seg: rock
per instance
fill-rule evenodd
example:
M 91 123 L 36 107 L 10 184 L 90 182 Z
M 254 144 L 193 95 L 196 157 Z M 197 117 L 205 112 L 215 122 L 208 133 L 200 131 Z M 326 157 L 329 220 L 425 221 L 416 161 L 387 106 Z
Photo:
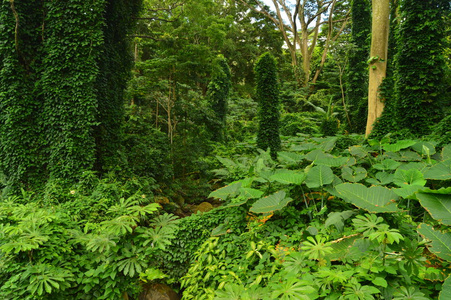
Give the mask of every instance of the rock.
M 213 205 L 211 203 L 207 202 L 203 202 L 201 203 L 195 207 L 194 206 L 194 211 L 196 212 L 198 211 L 203 212 L 207 212 L 213 209 Z
M 165 284 L 159 283 L 148 283 L 143 286 L 143 291 L 139 296 L 138 300 L 180 300 L 181 298 L 178 294 Z
M 169 204 L 170 202 L 170 201 L 167 197 L 161 196 L 156 196 L 155 198 L 155 202 L 163 205 L 164 204 Z

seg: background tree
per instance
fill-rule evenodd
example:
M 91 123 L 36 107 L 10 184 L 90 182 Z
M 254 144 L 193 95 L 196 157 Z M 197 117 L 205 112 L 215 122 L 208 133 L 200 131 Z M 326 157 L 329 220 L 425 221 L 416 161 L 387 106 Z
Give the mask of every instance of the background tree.
M 326 46 L 322 55 L 322 66 L 327 56 L 328 46 L 331 40 L 335 40 L 341 34 L 347 23 L 348 19 L 347 13 L 343 18 L 335 18 L 336 8 L 348 1 L 329 0 L 319 0 L 315 1 L 309 0 L 297 0 L 293 2 L 282 0 L 272 0 L 275 9 L 275 13 L 271 12 L 269 7 L 261 1 L 251 1 L 239 0 L 244 4 L 251 9 L 267 17 L 276 25 L 283 37 L 286 45 L 291 57 L 291 63 L 297 75 L 299 64 L 297 54 L 297 49 L 299 49 L 302 57 L 302 76 L 297 77 L 304 87 L 309 84 L 311 73 L 311 64 L 314 51 L 317 44 L 321 26 L 327 22 L 332 29 L 332 24 L 339 23 L 341 25 L 337 31 L 330 30 L 326 42 Z M 319 76 L 321 68 L 318 68 L 313 79 L 313 84 Z M 325 21 L 323 19 L 324 14 L 328 16 Z M 299 21 L 300 26 L 299 31 L 297 25 Z M 288 24 L 284 21 L 287 20 Z
M 258 115 L 259 125 L 257 137 L 257 146 L 264 150 L 270 149 L 272 157 L 277 157 L 277 151 L 280 151 L 281 143 L 279 132 L 279 120 L 280 116 L 279 105 L 279 89 L 277 75 L 276 62 L 273 56 L 269 53 L 264 53 L 258 60 L 255 67 L 256 79 L 256 96 L 259 106 Z
M 213 65 L 214 71 L 213 69 L 212 79 L 208 86 L 208 94 L 211 105 L 216 117 L 212 128 L 213 138 L 215 140 L 220 141 L 224 140 L 226 124 L 227 107 L 227 103 L 231 86 L 231 75 L 229 67 L 225 59 L 222 55 L 217 57 Z

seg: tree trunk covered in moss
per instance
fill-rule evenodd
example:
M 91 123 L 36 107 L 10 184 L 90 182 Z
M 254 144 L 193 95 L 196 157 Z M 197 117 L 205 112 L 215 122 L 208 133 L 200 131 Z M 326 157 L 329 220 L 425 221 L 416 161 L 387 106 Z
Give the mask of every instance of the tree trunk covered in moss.
M 363 116 L 367 116 L 368 104 L 368 81 L 367 60 L 369 55 L 371 24 L 371 4 L 369 0 L 354 0 L 351 2 L 352 24 L 351 34 L 353 47 L 348 54 L 349 58 L 346 75 L 346 92 L 347 104 L 350 108 L 350 125 L 347 130 L 351 132 L 361 133 L 365 132 L 366 120 Z
M 259 125 L 257 139 L 257 146 L 264 150 L 270 149 L 271 155 L 273 158 L 277 157 L 277 151 L 280 151 L 281 143 L 279 132 L 279 121 L 280 117 L 279 106 L 279 88 L 278 84 L 276 62 L 274 57 L 268 53 L 264 53 L 258 60 L 255 67 L 256 83 L 256 97 L 259 105 L 258 112 L 258 117 Z
M 4 175 L 8 190 L 12 191 L 37 185 L 50 178 L 73 182 L 83 171 L 92 170 L 96 159 L 104 163 L 104 159 L 96 157 L 96 152 L 111 154 L 117 152 L 122 110 L 122 93 L 130 64 L 127 56 L 128 48 L 125 39 L 140 6 L 140 0 L 126 1 L 100 0 L 87 2 L 82 0 L 52 1 L 39 1 L 11 0 L 0 3 L 0 60 L 2 67 L 0 74 L 0 168 Z M 103 139 L 96 139 L 94 132 L 104 126 Z

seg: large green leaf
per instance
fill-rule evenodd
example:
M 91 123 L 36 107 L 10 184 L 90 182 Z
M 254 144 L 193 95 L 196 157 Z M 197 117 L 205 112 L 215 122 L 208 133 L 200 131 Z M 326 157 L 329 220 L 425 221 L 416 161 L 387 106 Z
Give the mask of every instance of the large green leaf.
M 423 193 L 421 192 L 416 195 L 419 200 L 421 204 L 431 215 L 434 219 L 439 221 L 446 225 L 451 225 L 451 194 L 435 194 Z
M 335 188 L 342 198 L 358 207 L 366 210 L 370 212 L 375 213 L 400 212 L 396 205 L 396 200 L 398 197 L 393 191 L 385 187 L 379 186 L 373 186 L 369 188 L 361 184 L 353 183 L 346 183 L 335 186 Z
M 214 191 L 209 194 L 209 197 L 218 198 L 224 200 L 225 200 L 229 197 L 233 197 L 233 196 L 237 195 L 238 191 L 241 187 L 242 183 L 238 181 L 224 187 L 218 189 Z
M 291 170 L 278 170 L 271 176 L 270 177 L 271 180 L 274 180 L 283 184 L 294 184 L 298 185 L 302 183 L 306 177 L 306 174 L 303 172 L 298 172 Z
M 291 152 L 278 152 L 278 157 L 279 161 L 284 162 L 282 163 L 295 164 L 301 162 L 305 156 Z
M 418 142 L 410 140 L 409 140 L 400 140 L 393 144 L 383 144 L 382 147 L 385 151 L 396 152 L 401 151 L 399 150 L 404 149 L 414 145 Z
M 429 249 L 430 251 L 440 258 L 451 262 L 451 232 L 444 233 L 437 231 L 431 226 L 427 224 L 421 223 L 418 228 L 418 232 L 427 239 L 431 241 L 431 246 Z
M 325 255 L 325 259 L 332 261 L 343 260 L 357 260 L 362 257 L 366 255 L 366 253 L 362 251 L 355 245 L 357 241 L 362 239 L 361 234 L 355 234 L 353 235 L 344 237 L 330 243 L 330 247 L 332 248 L 332 252 Z
M 351 182 L 357 182 L 367 177 L 367 172 L 364 168 L 360 167 L 343 167 L 342 170 L 342 178 Z
M 442 159 L 443 161 L 447 160 L 451 160 L 451 144 L 447 144 L 449 145 L 444 146 L 441 153 Z
M 418 170 L 414 169 L 404 170 L 398 169 L 395 173 L 395 175 L 393 181 L 395 184 L 401 187 L 409 185 L 422 186 L 426 185 L 426 180 L 424 180 L 424 177 L 422 173 Z
M 331 154 L 325 153 L 321 150 L 319 148 L 308 153 L 305 157 L 306 159 L 310 161 L 314 161 L 320 159 L 331 157 L 333 156 Z
M 261 197 L 261 196 L 265 193 L 261 191 L 256 189 L 250 188 L 242 188 L 238 191 L 240 191 L 240 196 L 241 196 L 248 199 L 256 199 Z
M 292 198 L 286 197 L 286 192 L 284 191 L 280 191 L 278 192 L 270 195 L 260 199 L 255 202 L 249 210 L 255 213 L 269 213 L 284 208 L 287 204 L 293 200 Z
M 424 176 L 426 179 L 441 180 L 447 180 L 451 179 L 451 159 L 447 160 L 434 165 L 426 171 L 425 172 Z
M 334 175 L 332 170 L 330 167 L 324 166 L 314 166 L 308 171 L 307 176 L 305 180 L 306 185 L 310 188 L 315 188 L 323 186 L 332 183 L 334 179 Z
M 321 158 L 314 161 L 315 164 L 318 165 L 322 165 L 332 167 L 339 167 L 345 165 L 348 161 L 349 159 L 346 157 L 329 157 L 325 158 Z
M 350 154 L 359 158 L 362 158 L 368 155 L 369 154 L 366 148 L 365 148 L 361 146 L 351 146 L 349 149 Z
M 392 159 L 385 159 L 378 163 L 373 165 L 373 168 L 380 170 L 394 170 L 398 168 L 401 164 L 401 163 L 396 161 Z
M 397 195 L 405 199 L 411 198 L 415 199 L 414 195 L 416 195 L 414 194 L 423 188 L 424 187 L 417 185 L 407 185 L 397 189 L 392 190 L 397 194 Z
M 447 277 L 442 286 L 442 289 L 439 295 L 439 300 L 447 300 L 451 299 L 451 275 Z
M 412 146 L 412 150 L 413 149 L 417 152 L 422 155 L 428 155 L 426 154 L 432 155 L 436 153 L 435 146 L 435 145 L 430 142 L 425 141 L 421 141 Z

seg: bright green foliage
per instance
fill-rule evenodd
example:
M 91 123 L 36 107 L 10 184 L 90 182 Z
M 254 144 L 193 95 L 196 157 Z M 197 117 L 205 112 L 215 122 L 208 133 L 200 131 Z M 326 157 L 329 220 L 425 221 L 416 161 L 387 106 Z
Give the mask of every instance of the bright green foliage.
M 122 91 L 124 87 L 130 59 L 125 53 L 127 48 L 126 35 L 132 25 L 131 21 L 139 9 L 140 1 L 117 1 L 99 0 L 92 3 L 79 0 L 53 1 L 3 2 L 0 17 L 2 26 L 0 33 L 3 42 L 0 48 L 0 58 L 2 62 L 0 104 L 2 115 L 0 122 L 0 134 L 2 141 L 1 169 L 6 176 L 7 187 L 17 192 L 19 187 L 34 185 L 41 181 L 58 178 L 73 182 L 83 171 L 92 169 L 97 159 L 99 169 L 105 166 L 104 151 L 113 159 L 112 153 L 117 153 L 122 107 Z M 94 131 L 95 125 L 101 131 L 99 135 L 107 139 L 108 143 L 95 138 Z
M 279 131 L 279 120 L 280 116 L 279 107 L 279 91 L 275 58 L 269 53 L 264 53 L 258 60 L 255 66 L 256 82 L 256 96 L 259 106 L 258 118 L 259 120 L 259 127 L 257 137 L 257 146 L 264 150 L 270 149 L 273 158 L 277 156 L 277 151 L 279 151 L 281 146 Z
M 68 193 L 71 200 L 60 204 L 54 202 L 44 208 L 39 204 L 30 200 L 24 192 L 23 198 L 11 198 L 0 201 L 0 290 L 0 299 L 97 299 L 120 299 L 125 292 L 134 297 L 139 292 L 138 279 L 141 272 L 145 278 L 151 278 L 152 273 L 144 270 L 160 267 L 156 258 L 159 252 L 166 251 L 174 238 L 178 228 L 178 217 L 164 213 L 154 217 L 161 205 L 149 201 L 149 197 L 141 193 L 139 185 L 122 185 L 110 180 L 99 180 L 94 178 L 85 178 L 82 186 L 74 186 L 72 191 Z M 58 201 L 63 198 L 65 194 L 59 194 Z
M 224 138 L 224 131 L 226 126 L 227 104 L 228 99 L 229 95 L 229 91 L 231 87 L 231 76 L 229 67 L 226 60 L 223 56 L 219 56 L 213 64 L 212 80 L 210 82 L 208 86 L 208 93 L 210 100 L 212 108 L 217 118 L 215 124 L 212 124 L 211 128 L 213 132 L 213 139 L 219 141 Z
M 346 87 L 347 103 L 350 113 L 351 125 L 348 131 L 363 133 L 366 125 L 367 105 L 368 81 L 368 67 L 366 62 L 369 55 L 369 51 L 370 43 L 369 36 L 371 29 L 371 5 L 369 0 L 353 0 L 351 4 L 352 28 L 351 32 L 353 47 L 348 54 L 347 83 Z

